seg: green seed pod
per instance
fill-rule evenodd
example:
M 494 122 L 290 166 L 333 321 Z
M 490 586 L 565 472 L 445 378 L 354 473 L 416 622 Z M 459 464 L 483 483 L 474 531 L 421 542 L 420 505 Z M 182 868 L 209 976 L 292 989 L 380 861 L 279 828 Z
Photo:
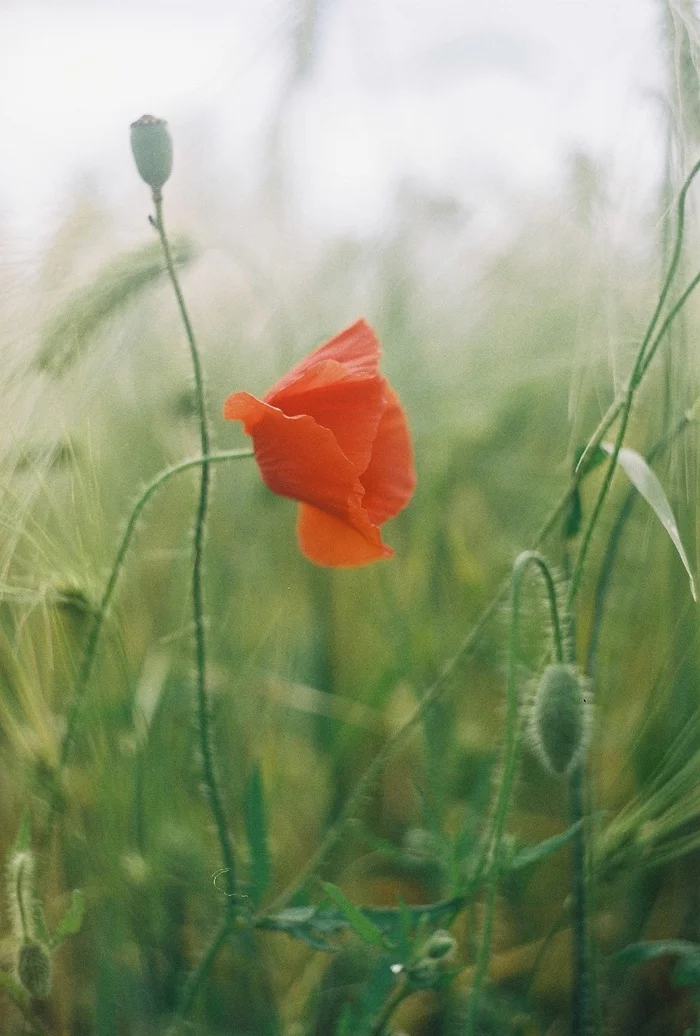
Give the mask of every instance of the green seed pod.
M 17 976 L 22 986 L 33 999 L 45 999 L 49 995 L 51 988 L 52 972 L 51 959 L 48 949 L 40 943 L 35 941 L 30 941 L 20 944 L 17 960 Z
M 573 666 L 556 664 L 546 668 L 541 677 L 532 701 L 529 722 L 529 736 L 532 747 L 546 770 L 553 776 L 561 777 L 570 773 L 579 762 L 585 750 L 588 734 L 589 696 L 586 683 Z
M 172 140 L 165 120 L 149 115 L 145 115 L 131 124 L 131 147 L 138 171 L 142 179 L 155 191 L 159 191 L 168 180 L 172 171 L 173 157 Z

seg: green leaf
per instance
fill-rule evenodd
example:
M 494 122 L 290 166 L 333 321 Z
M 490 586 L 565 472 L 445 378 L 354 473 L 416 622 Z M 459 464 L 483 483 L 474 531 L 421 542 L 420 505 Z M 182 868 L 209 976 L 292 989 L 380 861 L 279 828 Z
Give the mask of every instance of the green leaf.
M 31 819 L 29 811 L 26 807 L 23 811 L 15 841 L 10 850 L 10 856 L 29 851 L 31 847 Z
M 251 896 L 256 906 L 258 906 L 271 880 L 271 869 L 263 783 L 259 765 L 256 764 L 246 784 L 244 792 L 244 813 L 246 833 L 251 859 Z
M 689 986 L 700 991 L 700 952 L 694 954 L 686 955 L 679 957 L 674 968 L 673 975 L 674 984 L 681 986 Z
M 685 551 L 681 541 L 677 524 L 664 490 L 658 478 L 641 455 L 632 449 L 623 448 L 619 450 L 618 461 L 632 483 L 653 510 L 670 538 L 688 575 L 693 600 L 697 602 L 697 593 L 694 577 Z M 602 447 L 611 456 L 614 452 L 614 446 L 603 442 Z
M 346 919 L 349 925 L 362 941 L 370 945 L 383 947 L 384 941 L 381 931 L 358 907 L 351 903 L 340 889 L 332 883 L 321 882 L 324 891 L 334 902 Z
M 681 940 L 659 940 L 631 944 L 611 956 L 609 960 L 615 963 L 629 966 L 669 955 L 687 957 L 700 953 L 700 946 L 692 942 Z
M 58 926 L 49 947 L 52 949 L 59 945 L 63 939 L 80 931 L 83 922 L 85 906 L 84 896 L 80 890 L 73 890 L 71 897 L 71 901 Z
M 20 1010 L 23 1014 L 28 1010 L 29 1004 L 29 998 L 27 993 L 17 980 L 7 971 L 0 969 L 0 988 L 4 989 L 7 994 Z
M 583 822 L 579 821 L 565 831 L 547 839 L 533 846 L 528 846 L 516 852 L 508 864 L 507 871 L 517 871 L 537 863 L 557 851 L 569 842 L 581 827 Z

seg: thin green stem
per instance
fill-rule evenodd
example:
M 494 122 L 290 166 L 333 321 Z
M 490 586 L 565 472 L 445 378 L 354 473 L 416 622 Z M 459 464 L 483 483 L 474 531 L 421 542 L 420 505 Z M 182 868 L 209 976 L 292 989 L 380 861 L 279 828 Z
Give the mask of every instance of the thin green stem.
M 584 805 L 584 786 L 585 760 L 572 773 L 569 782 L 571 824 L 581 823 L 572 843 L 572 919 L 573 953 L 572 1030 L 572 1036 L 587 1036 L 589 1029 L 590 1007 L 590 986 L 587 911 L 587 874 L 585 814 Z
M 521 728 L 517 676 L 519 645 L 519 622 L 521 593 L 525 574 L 530 565 L 534 565 L 539 571 L 545 583 L 550 607 L 554 653 L 558 663 L 563 660 L 564 647 L 555 585 L 549 565 L 543 556 L 533 551 L 527 551 L 520 554 L 514 563 L 511 584 L 511 615 L 508 652 L 508 665 L 506 695 L 506 713 L 502 771 L 491 828 L 483 846 L 488 868 L 484 921 L 465 1027 L 465 1036 L 475 1036 L 480 995 L 489 965 L 497 888 L 500 875 L 500 856 L 502 840 L 519 756 L 518 748 Z
M 629 490 L 608 537 L 605 554 L 600 568 L 594 596 L 594 603 L 585 672 L 589 677 L 593 676 L 596 666 L 596 661 L 605 604 L 610 587 L 612 571 L 624 528 L 639 494 L 633 485 Z M 697 402 L 680 420 L 668 435 L 658 441 L 646 455 L 646 461 L 650 465 L 678 438 L 695 419 L 694 414 Z
M 390 1020 L 392 1015 L 397 1008 L 410 993 L 407 981 L 403 975 L 402 977 L 373 1021 L 368 1031 L 368 1036 L 383 1036 L 386 1030 L 387 1025 Z
M 340 839 L 350 821 L 355 817 L 379 775 L 395 751 L 401 747 L 429 709 L 440 700 L 458 666 L 470 656 L 476 647 L 480 636 L 506 596 L 510 583 L 509 577 L 502 584 L 490 602 L 485 608 L 459 649 L 445 665 L 433 683 L 427 688 L 413 713 L 388 740 L 364 772 L 333 825 L 329 829 L 318 847 L 291 883 L 255 919 L 282 910 L 304 890 Z M 556 526 L 567 507 L 572 489 L 578 480 L 575 475 L 566 491 L 560 498 L 534 538 L 532 550 L 536 550 L 546 539 Z
M 609 409 L 587 446 L 579 462 L 578 468 L 585 471 L 587 460 L 602 441 L 603 436 L 617 417 L 621 415 L 620 424 L 609 463 L 592 512 L 584 531 L 571 580 L 566 609 L 570 611 L 579 588 L 590 544 L 611 484 L 626 432 L 635 395 L 660 345 L 673 322 L 700 281 L 700 272 L 696 275 L 670 310 L 655 337 L 654 332 L 680 261 L 685 223 L 685 211 L 687 194 L 693 180 L 700 170 L 700 160 L 692 168 L 680 191 L 677 206 L 677 226 L 673 252 L 655 309 L 639 348 L 632 374 L 623 397 Z
M 673 251 L 667 272 L 662 285 L 655 309 L 638 351 L 634 369 L 628 386 L 619 399 L 613 402 L 597 427 L 579 460 L 577 468 L 584 471 L 590 458 L 625 405 L 630 389 L 634 392 L 645 373 L 660 343 L 685 300 L 673 307 L 645 357 L 646 352 L 680 262 L 685 222 L 685 210 L 688 191 L 695 177 L 700 170 L 700 160 L 692 168 L 680 190 L 677 202 L 676 234 Z
M 94 613 L 83 653 L 74 695 L 61 748 L 56 779 L 57 784 L 72 747 L 78 718 L 92 671 L 103 626 L 110 607 L 123 565 L 141 514 L 155 492 L 175 475 L 195 467 L 252 456 L 252 450 L 247 448 L 226 451 L 212 455 L 185 460 L 161 471 L 142 492 L 134 504 L 108 577 L 99 606 Z M 57 805 L 55 792 L 51 808 L 49 824 L 50 831 Z
M 167 267 L 188 341 L 193 369 L 202 454 L 205 459 L 201 467 L 200 490 L 194 529 L 192 588 L 197 686 L 197 709 L 199 738 L 204 780 L 217 833 L 225 876 L 229 908 L 233 909 L 236 884 L 234 853 L 214 763 L 210 725 L 210 705 L 208 696 L 206 666 L 206 637 L 204 612 L 203 551 L 210 479 L 210 470 L 206 457 L 209 451 L 209 435 L 206 414 L 203 377 L 197 345 L 173 261 L 164 223 L 161 192 L 154 189 L 155 225 L 159 235 Z
M 207 973 L 227 939 L 231 931 L 233 919 L 233 907 L 234 901 L 228 900 L 224 917 L 219 926 L 197 967 L 189 976 L 185 984 L 177 1006 L 176 1019 L 184 1019 L 192 1007 Z M 177 1031 L 177 1022 L 176 1024 L 171 1031 Z

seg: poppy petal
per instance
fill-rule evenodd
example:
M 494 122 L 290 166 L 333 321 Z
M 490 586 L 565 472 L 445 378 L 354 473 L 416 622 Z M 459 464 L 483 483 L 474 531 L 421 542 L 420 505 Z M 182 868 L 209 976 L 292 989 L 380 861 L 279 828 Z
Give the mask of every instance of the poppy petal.
M 369 539 L 354 527 L 341 519 L 307 504 L 300 504 L 297 525 L 297 534 L 301 550 L 308 560 L 320 565 L 338 567 L 351 567 L 391 557 L 394 551 L 382 543 L 379 530 L 367 521 L 367 532 L 371 533 Z
M 398 513 L 410 500 L 415 489 L 416 479 L 410 435 L 405 414 L 398 398 L 389 385 L 385 383 L 385 389 L 387 404 L 379 424 L 373 448 L 372 458 L 367 469 L 360 477 L 366 491 L 362 503 L 372 523 L 380 525 Z
M 322 427 L 309 415 L 288 417 L 279 410 L 242 391 L 231 395 L 225 403 L 224 414 L 228 419 L 242 420 L 246 431 L 253 439 L 255 456 L 264 481 L 271 490 L 283 496 L 309 503 L 340 517 L 344 517 L 361 510 L 362 488 L 353 465 L 342 452 L 332 432 Z
M 273 397 L 293 386 L 310 368 L 323 361 L 332 360 L 342 365 L 348 373 L 358 376 L 375 376 L 378 372 L 378 364 L 381 350 L 379 342 L 371 327 L 364 320 L 360 320 L 319 347 L 297 365 L 274 385 L 264 398 L 264 402 L 271 402 Z
M 266 402 L 279 409 L 288 416 L 310 415 L 319 425 L 332 431 L 341 450 L 354 466 L 358 475 L 364 472 L 371 459 L 374 441 L 385 405 L 384 380 L 378 376 L 356 376 L 348 374 L 340 363 L 333 361 L 324 361 L 305 372 L 296 384 L 288 390 L 266 398 Z

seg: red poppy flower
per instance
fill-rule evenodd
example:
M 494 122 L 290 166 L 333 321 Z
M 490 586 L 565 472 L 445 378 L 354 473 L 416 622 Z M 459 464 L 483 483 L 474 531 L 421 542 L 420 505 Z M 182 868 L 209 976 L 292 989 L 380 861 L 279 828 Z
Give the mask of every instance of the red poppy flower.
M 263 478 L 270 490 L 300 502 L 297 530 L 301 550 L 309 560 L 323 566 L 354 566 L 392 556 L 393 552 L 382 541 L 379 527 L 408 504 L 415 487 L 412 447 L 405 414 L 395 393 L 378 371 L 380 345 L 371 327 L 362 319 L 314 351 L 274 385 L 262 400 L 244 392 L 233 393 L 224 404 L 224 418 L 241 421 L 253 440 L 255 456 Z

